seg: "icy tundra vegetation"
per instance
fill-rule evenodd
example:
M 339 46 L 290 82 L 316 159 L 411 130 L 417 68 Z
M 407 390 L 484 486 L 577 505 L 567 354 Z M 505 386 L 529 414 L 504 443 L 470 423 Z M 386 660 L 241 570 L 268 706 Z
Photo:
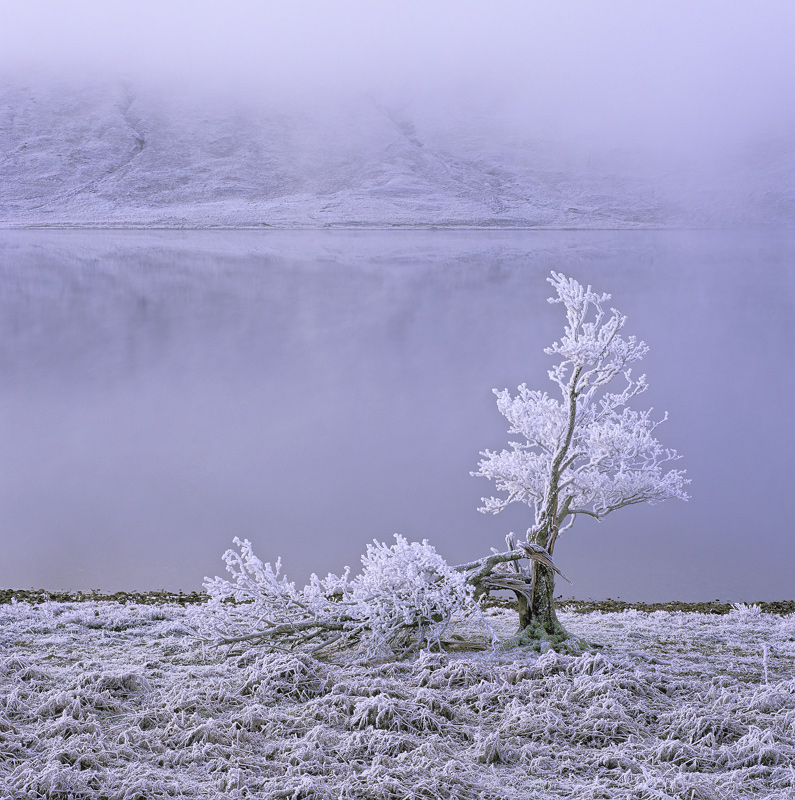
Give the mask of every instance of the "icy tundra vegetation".
M 560 614 L 564 624 L 579 636 L 600 645 L 597 652 L 576 654 L 489 651 L 464 654 L 422 653 L 418 658 L 371 665 L 335 664 L 306 655 L 252 650 L 230 659 L 216 649 L 199 647 L 190 632 L 201 609 L 100 602 L 30 604 L 26 602 L 0 606 L 0 797 L 57 800 L 113 800 L 226 797 L 396 800 L 409 797 L 433 800 L 527 800 L 531 798 L 638 800 L 780 800 L 795 795 L 795 619 L 740 606 L 725 616 L 676 612 Z M 514 614 L 493 608 L 484 613 L 501 639 L 514 631 Z

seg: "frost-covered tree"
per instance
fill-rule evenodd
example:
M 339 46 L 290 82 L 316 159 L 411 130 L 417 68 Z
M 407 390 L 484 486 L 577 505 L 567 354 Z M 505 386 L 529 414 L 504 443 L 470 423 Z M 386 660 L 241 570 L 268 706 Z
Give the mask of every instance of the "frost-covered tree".
M 281 574 L 281 561 L 263 563 L 254 553 L 250 540 L 233 539 L 239 550 L 228 549 L 222 556 L 232 580 L 217 577 L 204 579 L 209 599 L 194 617 L 203 641 L 227 647 L 230 654 L 256 645 L 275 651 L 296 651 L 323 656 L 347 650 L 366 660 L 406 656 L 422 650 L 443 649 L 446 645 L 467 646 L 467 640 L 454 631 L 446 641 L 445 636 L 451 624 L 466 622 L 470 632 L 478 627 L 496 643 L 495 634 L 482 615 L 479 601 L 489 589 L 514 587 L 514 578 L 499 571 L 521 559 L 535 559 L 558 571 L 544 549 L 527 544 L 459 566 L 450 566 L 427 541 L 411 542 L 396 534 L 393 546 L 373 540 L 361 558 L 362 571 L 351 579 L 349 567 L 340 575 L 330 574 L 321 580 L 315 573 L 302 589 Z
M 559 534 L 569 528 L 580 514 L 600 520 L 619 508 L 644 502 L 655 503 L 671 498 L 686 499 L 684 470 L 664 470 L 664 464 L 679 458 L 676 451 L 663 448 L 654 435 L 657 427 L 668 415 L 654 422 L 649 411 L 636 411 L 628 407 L 629 402 L 648 387 L 644 375 L 634 379 L 629 365 L 642 359 L 649 347 L 632 336 L 621 336 L 627 318 L 612 308 L 608 316 L 603 307 L 611 295 L 597 293 L 554 271 L 548 280 L 558 294 L 548 302 L 564 304 L 567 319 L 563 337 L 543 352 L 562 358 L 548 373 L 558 397 L 520 385 L 517 394 L 495 390 L 498 408 L 510 423 L 509 434 L 522 438 L 500 452 L 484 451 L 476 474 L 494 481 L 500 497 L 483 498 L 482 513 L 498 513 L 514 502 L 527 503 L 535 516 L 525 544 L 508 537 L 511 549 L 542 549 L 552 555 Z M 517 561 L 508 562 L 513 573 L 503 576 L 503 586 L 514 590 L 519 600 L 520 628 L 561 635 L 563 631 L 554 611 L 554 571 L 542 561 L 534 558 L 526 568 Z M 622 382 L 622 386 L 613 390 L 614 382 Z
M 610 298 L 554 272 L 550 281 L 558 294 L 549 301 L 565 305 L 567 320 L 563 338 L 544 351 L 562 358 L 548 373 L 560 394 L 559 399 L 521 385 L 516 396 L 495 389 L 499 409 L 510 422 L 509 432 L 523 438 L 501 452 L 484 451 L 476 475 L 494 480 L 501 497 L 484 498 L 483 512 L 499 513 L 512 502 L 524 502 L 534 510 L 534 521 L 524 542 L 509 534 L 508 550 L 451 568 L 426 541 L 411 544 L 398 535 L 392 547 L 374 541 L 362 558 L 363 572 L 351 579 L 348 568 L 342 576 L 313 577 L 302 590 L 280 574 L 281 562 L 263 564 L 254 554 L 250 542 L 234 539 L 241 552 L 229 550 L 224 556 L 231 581 L 217 577 L 204 583 L 210 597 L 203 616 L 204 632 L 210 640 L 233 647 L 259 644 L 272 649 L 296 649 L 315 654 L 341 648 L 356 648 L 366 659 L 403 655 L 443 645 L 443 634 L 453 619 L 479 614 L 478 600 L 491 589 L 509 589 L 518 595 L 521 637 L 567 638 L 554 611 L 554 573 L 560 574 L 551 557 L 558 537 L 581 514 L 599 519 L 624 506 L 673 498 L 686 499 L 684 471 L 662 468 L 679 455 L 661 446 L 653 434 L 662 420 L 652 421 L 651 411 L 633 411 L 627 403 L 647 388 L 645 377 L 633 378 L 629 365 L 643 358 L 648 349 L 644 342 L 620 335 L 627 319 L 613 309 L 608 317 L 601 306 Z M 623 388 L 614 392 L 607 387 L 623 377 Z

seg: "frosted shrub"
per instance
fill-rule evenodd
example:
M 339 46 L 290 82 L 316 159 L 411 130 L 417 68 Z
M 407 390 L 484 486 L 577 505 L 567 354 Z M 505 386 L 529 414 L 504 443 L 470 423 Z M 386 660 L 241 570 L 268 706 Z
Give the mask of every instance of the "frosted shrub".
M 730 613 L 731 617 L 736 620 L 745 622 L 757 620 L 763 612 L 757 604 L 750 605 L 740 602 L 732 603 L 732 610 Z
M 330 574 L 321 580 L 313 573 L 308 584 L 300 590 L 282 574 L 280 558 L 273 566 L 258 559 L 249 540 L 233 539 L 240 551 L 228 550 L 223 557 L 232 580 L 214 577 L 203 584 L 211 598 L 203 609 L 204 629 L 215 643 L 233 646 L 237 644 L 264 645 L 274 649 L 299 649 L 315 654 L 330 646 L 358 648 L 367 659 L 400 655 L 441 645 L 441 637 L 455 615 L 480 615 L 472 587 L 463 574 L 447 564 L 428 542 L 410 542 L 396 534 L 392 546 L 374 540 L 362 557 L 362 571 L 351 580 L 349 567 L 340 575 Z

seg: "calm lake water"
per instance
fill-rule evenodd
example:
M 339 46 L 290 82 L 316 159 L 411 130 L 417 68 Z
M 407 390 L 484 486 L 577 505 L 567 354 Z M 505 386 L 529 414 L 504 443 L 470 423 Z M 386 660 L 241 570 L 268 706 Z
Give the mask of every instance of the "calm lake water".
M 670 414 L 658 437 L 683 455 L 693 500 L 620 510 L 602 523 L 582 520 L 559 541 L 555 558 L 575 584 L 565 589 L 578 598 L 620 597 L 627 600 L 778 599 L 795 597 L 791 516 L 795 317 L 795 234 L 791 232 L 180 232 L 0 231 L 0 586 L 82 589 L 193 589 L 224 568 L 220 557 L 234 536 L 250 538 L 263 561 L 282 556 L 286 573 L 297 580 L 356 564 L 367 542 L 401 533 L 412 539 L 428 538 L 451 562 L 459 563 L 501 547 L 509 529 L 522 533 L 531 522 L 527 508 L 488 518 L 476 510 L 490 483 L 470 476 L 481 449 L 504 447 L 509 437 L 490 390 L 524 383 L 552 390 L 545 373 L 552 360 L 542 352 L 563 330 L 562 308 L 547 303 L 549 269 L 560 270 L 613 295 L 613 304 L 629 317 L 626 331 L 647 341 L 652 350 L 637 371 L 646 372 L 652 387 L 635 404 Z

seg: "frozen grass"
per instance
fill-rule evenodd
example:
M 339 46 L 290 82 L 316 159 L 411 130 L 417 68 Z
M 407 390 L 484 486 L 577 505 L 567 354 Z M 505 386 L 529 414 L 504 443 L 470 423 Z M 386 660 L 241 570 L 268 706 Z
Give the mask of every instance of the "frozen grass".
M 565 626 L 599 647 L 578 656 L 545 652 L 425 654 L 413 660 L 368 666 L 317 661 L 303 654 L 251 652 L 227 660 L 219 650 L 204 650 L 188 632 L 198 608 L 95 602 L 0 605 L 0 798 L 47 798 L 51 800 L 245 797 L 322 799 L 477 798 L 500 800 L 536 798 L 683 798 L 687 800 L 795 798 L 795 616 L 774 616 L 741 606 L 727 616 L 658 612 L 560 614 Z M 504 638 L 512 633 L 516 614 L 495 609 L 486 613 Z

